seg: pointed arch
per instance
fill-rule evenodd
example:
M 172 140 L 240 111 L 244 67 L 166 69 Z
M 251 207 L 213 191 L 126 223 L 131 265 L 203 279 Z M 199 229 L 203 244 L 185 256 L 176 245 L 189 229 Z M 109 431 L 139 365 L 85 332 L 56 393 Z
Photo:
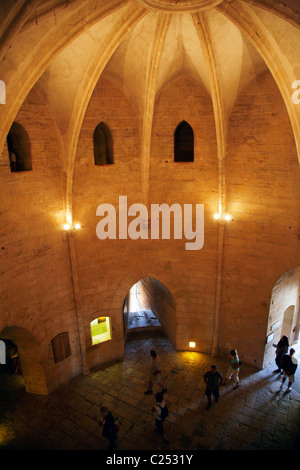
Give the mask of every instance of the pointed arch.
M 93 137 L 94 155 L 94 161 L 95 165 L 114 164 L 113 153 L 113 149 L 112 138 L 111 133 L 108 127 L 104 122 L 100 122 L 96 127 L 94 131 Z
M 7 136 L 7 143 L 10 161 L 11 171 L 14 172 L 25 171 L 32 170 L 32 162 L 30 140 L 28 134 L 26 130 L 21 124 L 14 121 Z
M 177 127 L 174 134 L 174 162 L 194 162 L 194 133 L 192 128 L 187 122 L 183 120 Z

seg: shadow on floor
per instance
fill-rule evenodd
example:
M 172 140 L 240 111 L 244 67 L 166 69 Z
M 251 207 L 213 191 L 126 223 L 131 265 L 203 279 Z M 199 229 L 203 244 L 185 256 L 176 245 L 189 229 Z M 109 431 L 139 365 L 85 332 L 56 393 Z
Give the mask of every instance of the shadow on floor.
M 99 425 L 100 405 L 107 406 L 122 423 L 117 445 L 117 451 L 158 451 L 162 450 L 192 452 L 196 453 L 205 450 L 293 450 L 298 445 L 300 417 L 300 394 L 296 388 L 289 393 L 279 390 L 280 376 L 273 373 L 274 363 L 261 370 L 243 363 L 240 370 L 241 384 L 239 390 L 232 390 L 232 383 L 220 388 L 220 398 L 218 403 L 213 402 L 212 408 L 207 412 L 203 376 L 213 362 L 217 364 L 219 370 L 225 374 L 227 367 L 227 358 L 213 358 L 209 355 L 193 352 L 177 352 L 161 332 L 147 332 L 137 335 L 131 335 L 127 342 L 124 360 L 104 369 L 93 371 L 88 376 L 79 375 L 46 396 L 31 395 L 25 392 L 18 377 L 13 377 L 17 382 L 7 392 L 7 399 L 1 400 L 0 449 L 95 450 L 106 450 L 107 444 Z M 151 410 L 154 403 L 154 395 L 143 395 L 146 388 L 151 349 L 155 349 L 160 356 L 163 366 L 163 378 L 168 390 L 165 396 L 169 409 L 169 415 L 165 423 L 165 429 L 170 442 L 166 449 L 160 436 L 154 433 L 154 420 Z

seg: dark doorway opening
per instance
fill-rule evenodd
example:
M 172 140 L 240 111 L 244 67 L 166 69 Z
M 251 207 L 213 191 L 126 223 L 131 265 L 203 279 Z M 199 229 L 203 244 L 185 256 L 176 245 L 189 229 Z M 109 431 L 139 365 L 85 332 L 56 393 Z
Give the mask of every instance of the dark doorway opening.
M 154 329 L 161 329 L 161 325 L 159 321 L 151 309 L 143 295 L 141 282 L 139 281 L 131 288 L 126 298 L 124 306 L 124 313 L 126 317 L 127 332 L 134 331 L 141 329 L 145 330 Z
M 4 363 L 1 363 L 0 370 L 0 386 L 1 400 L 13 400 L 15 396 L 21 392 L 25 392 L 25 388 L 24 381 L 22 373 L 18 350 L 16 345 L 12 340 L 1 339 L 5 346 L 5 359 Z

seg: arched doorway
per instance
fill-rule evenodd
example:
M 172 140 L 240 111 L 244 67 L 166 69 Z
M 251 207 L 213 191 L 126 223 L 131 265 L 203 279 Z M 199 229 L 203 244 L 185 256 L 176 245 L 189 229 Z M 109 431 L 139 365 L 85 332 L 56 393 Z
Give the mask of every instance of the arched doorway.
M 273 288 L 271 296 L 266 341 L 263 367 L 275 359 L 275 350 L 273 345 L 278 343 L 283 334 L 288 337 L 290 345 L 298 345 L 299 338 L 300 316 L 300 267 L 296 267 L 284 273 L 276 282 Z
M 13 374 L 16 371 L 21 373 L 23 378 L 25 390 L 31 393 L 43 395 L 48 395 L 48 389 L 46 381 L 45 372 L 41 364 L 40 352 L 35 337 L 27 330 L 20 327 L 5 327 L 0 334 L 0 339 L 5 343 L 7 350 L 7 356 L 10 356 L 9 365 L 13 370 Z
M 169 338 L 171 343 L 174 336 L 173 327 L 175 315 L 175 303 L 172 295 L 166 286 L 156 279 L 147 275 L 131 287 L 125 299 L 123 306 L 124 336 L 131 332 L 142 331 L 163 332 Z
M 1 394 L 2 400 L 13 400 L 16 395 L 21 392 L 25 391 L 25 386 L 20 363 L 18 350 L 16 345 L 10 340 L 5 339 L 1 339 L 0 342 L 1 351 L 0 370 Z
M 161 328 L 161 324 L 152 311 L 150 307 L 147 303 L 147 299 L 144 295 L 144 291 L 142 283 L 140 281 L 131 288 L 127 297 L 128 299 L 127 307 L 128 315 L 128 321 L 127 326 L 128 330 L 135 330 L 139 328 L 148 329 L 155 328 Z
M 281 334 L 281 336 L 285 335 L 286 336 L 290 339 L 291 344 L 292 344 L 297 340 L 296 335 L 295 336 L 296 330 L 292 327 L 294 327 L 295 320 L 294 316 L 295 312 L 295 305 L 290 305 L 289 307 L 285 309 L 283 316 Z

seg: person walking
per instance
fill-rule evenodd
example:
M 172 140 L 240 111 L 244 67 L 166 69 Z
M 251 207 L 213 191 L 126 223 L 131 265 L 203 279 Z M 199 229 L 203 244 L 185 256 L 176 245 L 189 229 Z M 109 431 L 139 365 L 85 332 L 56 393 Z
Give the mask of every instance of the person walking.
M 108 449 L 110 450 L 114 450 L 115 448 L 115 443 L 117 439 L 117 429 L 115 425 L 115 420 L 110 410 L 103 406 L 102 407 L 101 405 L 100 410 L 102 414 L 101 418 L 99 422 L 100 425 L 103 426 L 103 430 L 102 435 L 108 440 L 109 444 Z
M 157 384 L 162 388 L 161 393 L 164 394 L 167 390 L 161 378 L 162 369 L 160 360 L 155 350 L 150 350 L 150 354 L 152 358 L 150 367 L 148 384 L 148 388 L 144 393 L 145 395 L 152 394 L 153 392 L 153 385 Z
M 211 395 L 213 395 L 217 404 L 219 397 L 219 387 L 222 383 L 223 379 L 223 375 L 218 371 L 216 365 L 212 365 L 210 370 L 204 374 L 204 381 L 206 385 L 205 395 L 207 396 L 208 402 L 206 409 L 208 410 L 210 409 L 212 405 L 211 400 Z
M 274 373 L 278 373 L 277 372 L 282 374 L 282 360 L 284 356 L 284 355 L 288 353 L 289 343 L 287 336 L 283 335 L 278 344 L 273 344 L 273 346 L 277 348 L 276 349 L 275 355 L 276 353 L 275 361 L 278 368 L 274 372 Z
M 229 382 L 232 376 L 233 376 L 235 383 L 235 387 L 234 385 L 233 389 L 237 389 L 239 386 L 239 371 L 240 361 L 238 355 L 237 350 L 231 350 L 230 352 L 229 367 L 224 380 L 223 385 L 226 385 L 228 379 Z
M 163 443 L 167 445 L 169 441 L 165 433 L 164 426 L 164 422 L 165 420 L 168 415 L 168 408 L 165 400 L 162 393 L 158 392 L 155 396 L 156 402 L 153 408 L 152 409 L 155 419 L 155 423 L 156 427 L 155 430 L 158 434 L 163 436 Z
M 282 364 L 283 374 L 282 382 L 280 388 L 282 389 L 285 381 L 288 376 L 288 382 L 287 391 L 289 392 L 291 389 L 292 384 L 296 381 L 294 375 L 296 371 L 298 365 L 298 361 L 297 360 L 294 356 L 295 351 L 292 347 L 289 354 L 285 354 L 282 360 Z

